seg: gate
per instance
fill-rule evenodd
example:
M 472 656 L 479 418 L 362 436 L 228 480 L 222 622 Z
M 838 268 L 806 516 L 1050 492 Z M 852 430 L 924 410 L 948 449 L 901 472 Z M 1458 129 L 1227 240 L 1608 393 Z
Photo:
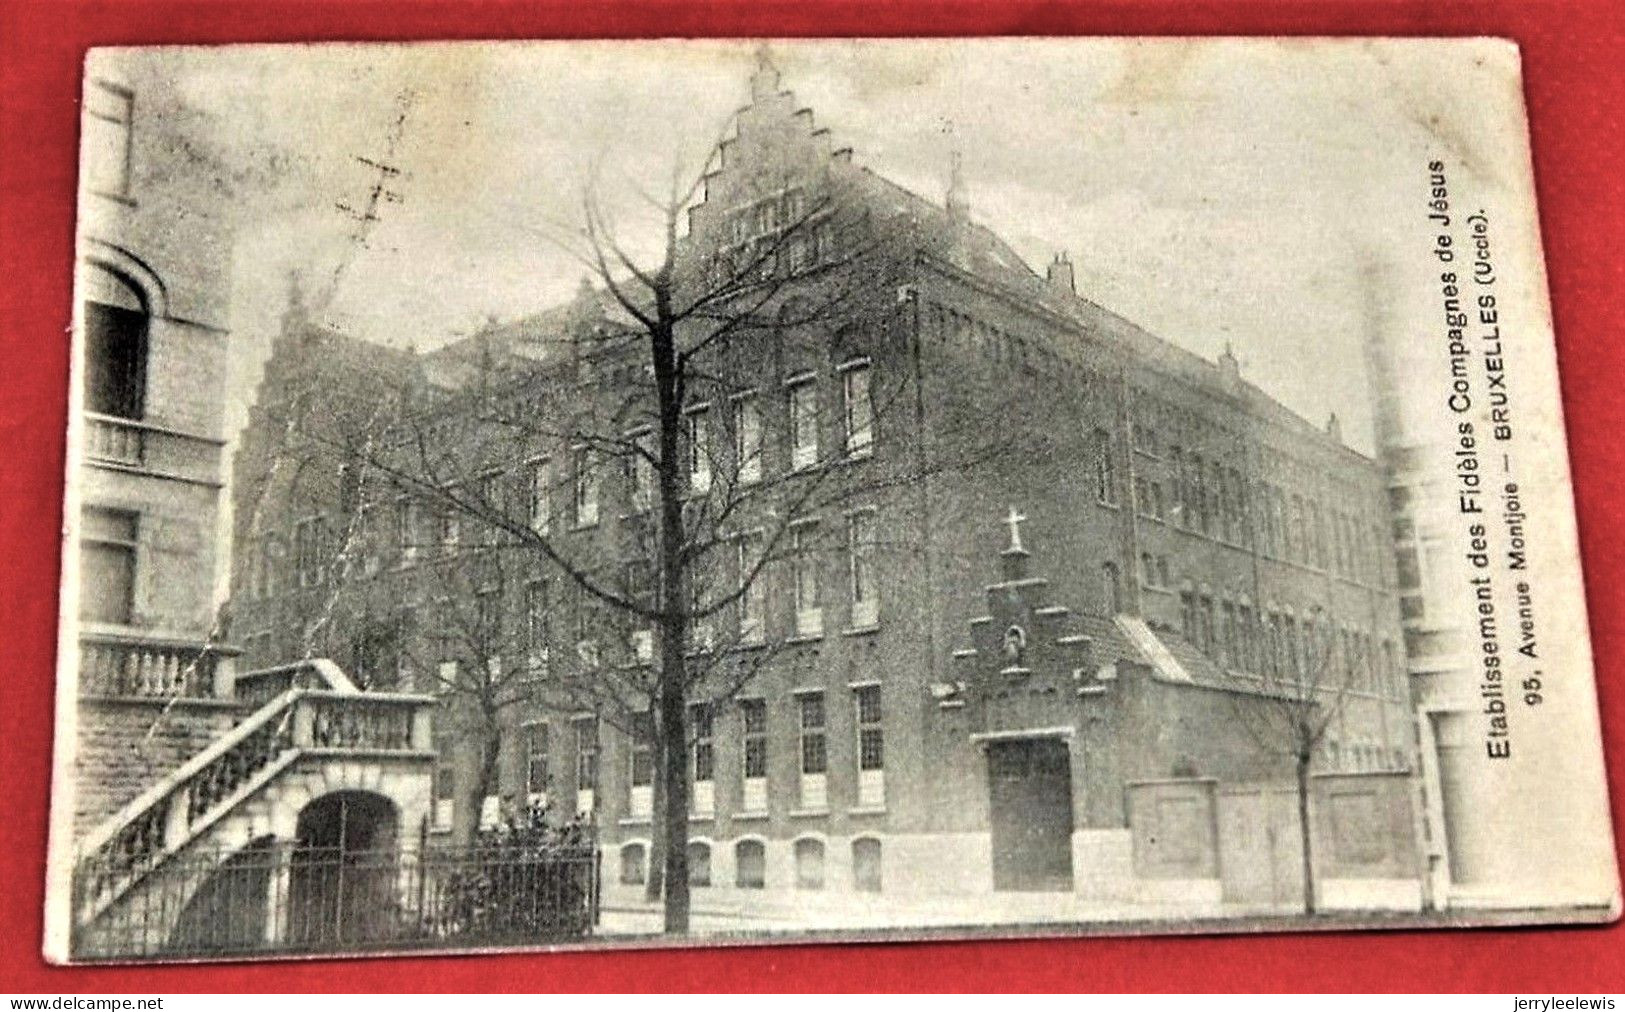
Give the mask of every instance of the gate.
M 1303 891 L 1301 838 L 1298 819 L 1296 792 L 1293 788 L 1267 785 L 1241 785 L 1222 788 L 1218 794 L 1219 866 L 1224 902 L 1281 905 L 1301 903 Z

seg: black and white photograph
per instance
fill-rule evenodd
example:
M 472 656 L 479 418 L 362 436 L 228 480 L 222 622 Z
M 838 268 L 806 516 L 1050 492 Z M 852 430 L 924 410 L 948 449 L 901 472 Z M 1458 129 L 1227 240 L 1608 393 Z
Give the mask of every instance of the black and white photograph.
M 1517 48 L 1491 39 L 985 39 L 251 45 L 93 49 L 85 64 L 46 955 L 56 962 L 243 959 L 735 942 L 1599 922 L 1619 916 L 1619 893 Z

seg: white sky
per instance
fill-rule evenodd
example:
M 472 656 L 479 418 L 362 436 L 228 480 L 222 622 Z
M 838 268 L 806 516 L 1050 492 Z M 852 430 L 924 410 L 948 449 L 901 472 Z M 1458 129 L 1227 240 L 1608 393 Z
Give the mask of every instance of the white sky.
M 786 86 L 858 161 L 936 201 L 942 197 L 952 147 L 960 147 L 971 210 L 1039 269 L 1060 249 L 1076 262 L 1079 292 L 1209 359 L 1232 343 L 1245 374 L 1317 424 L 1336 410 L 1352 445 L 1371 450 L 1362 342 L 1370 331 L 1360 264 L 1421 242 L 1428 157 L 1486 172 L 1515 171 L 1477 139 L 1473 94 L 1506 89 L 1505 66 L 1485 68 L 1468 46 L 1446 55 L 1435 44 L 1408 42 L 976 41 L 775 43 L 771 49 Z M 262 47 L 171 50 L 163 55 L 187 99 L 216 116 L 216 145 L 241 166 L 283 154 L 273 185 L 240 194 L 232 328 L 238 355 L 227 430 L 234 432 L 285 301 L 289 269 L 298 269 L 314 296 L 331 295 L 327 318 L 358 337 L 429 348 L 495 318 L 529 314 L 569 296 L 583 272 L 541 234 L 547 225 L 569 224 L 589 172 L 625 198 L 622 231 L 635 242 L 640 232 L 632 186 L 661 187 L 677 162 L 693 167 L 746 97 L 754 44 L 651 42 Z M 404 171 L 365 248 L 355 248 L 337 202 L 359 205 L 371 176 L 352 156 L 386 157 Z M 403 107 L 407 117 L 391 152 L 390 123 Z

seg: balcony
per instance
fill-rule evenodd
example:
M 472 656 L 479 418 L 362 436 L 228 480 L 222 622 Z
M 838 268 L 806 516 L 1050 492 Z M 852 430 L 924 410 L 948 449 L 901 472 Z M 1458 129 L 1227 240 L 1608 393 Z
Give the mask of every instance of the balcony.
M 79 693 L 83 696 L 166 699 L 171 698 L 224 698 L 238 648 L 219 645 L 211 646 L 197 640 L 159 636 L 115 627 L 85 629 L 80 636 Z
M 122 470 L 131 470 L 172 478 L 207 483 L 217 482 L 218 458 L 223 441 L 215 438 L 181 431 L 141 420 L 85 411 L 85 427 L 83 439 L 84 458 L 88 462 Z

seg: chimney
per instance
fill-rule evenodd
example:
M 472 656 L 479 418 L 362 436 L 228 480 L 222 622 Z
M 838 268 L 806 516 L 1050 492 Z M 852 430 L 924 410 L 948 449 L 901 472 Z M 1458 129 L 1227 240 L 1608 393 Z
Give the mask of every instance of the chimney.
M 1325 426 L 1328 436 L 1333 440 L 1339 443 L 1342 443 L 1342 436 L 1340 419 L 1336 413 L 1332 412 L 1329 416 Z
M 956 146 L 951 153 L 950 174 L 949 182 L 945 197 L 945 206 L 951 221 L 961 223 L 968 219 L 968 207 L 964 197 L 961 167 L 962 158 L 960 152 Z
M 1230 343 L 1226 342 L 1224 350 L 1218 359 L 1218 364 L 1221 375 L 1227 382 L 1240 382 L 1239 362 L 1234 353 Z
M 1050 286 L 1058 290 L 1071 294 L 1076 294 L 1074 268 L 1065 252 L 1059 252 L 1047 268 L 1047 280 Z

